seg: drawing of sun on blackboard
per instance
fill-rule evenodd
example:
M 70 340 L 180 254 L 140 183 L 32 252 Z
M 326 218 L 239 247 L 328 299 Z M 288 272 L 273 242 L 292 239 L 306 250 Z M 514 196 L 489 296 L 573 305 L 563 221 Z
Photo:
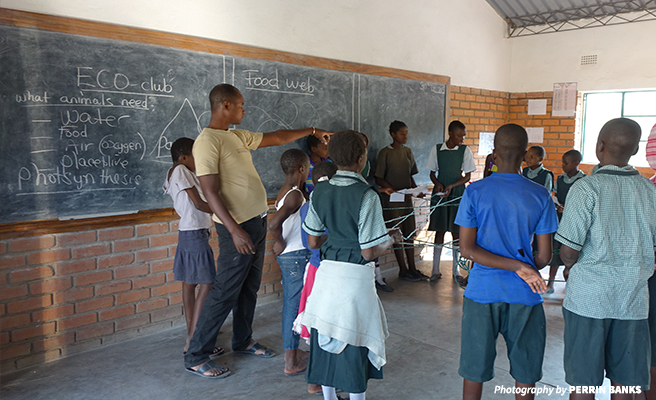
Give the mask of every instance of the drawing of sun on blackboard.
M 200 134 L 202 130 L 209 122 L 209 110 L 198 114 L 189 100 L 185 98 L 177 112 L 166 125 L 159 136 L 157 138 L 149 155 L 154 156 L 156 162 L 170 163 L 170 149 L 173 142 L 180 137 L 188 137 L 194 139 Z

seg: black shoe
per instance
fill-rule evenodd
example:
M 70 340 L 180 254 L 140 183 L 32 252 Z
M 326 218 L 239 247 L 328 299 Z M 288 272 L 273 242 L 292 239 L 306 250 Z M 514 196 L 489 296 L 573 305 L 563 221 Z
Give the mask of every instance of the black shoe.
M 386 292 L 393 292 L 394 290 L 392 287 L 387 284 L 385 279 L 383 277 L 383 284 L 381 284 L 377 281 L 375 281 L 376 287 L 376 288 Z
M 422 280 L 421 278 L 413 273 L 409 272 L 408 272 L 404 274 L 399 274 L 399 279 L 412 282 L 417 282 Z
M 414 270 L 416 271 L 412 271 L 411 273 L 418 277 L 421 280 L 429 280 L 430 278 L 430 277 L 424 274 L 420 271 L 418 270 Z

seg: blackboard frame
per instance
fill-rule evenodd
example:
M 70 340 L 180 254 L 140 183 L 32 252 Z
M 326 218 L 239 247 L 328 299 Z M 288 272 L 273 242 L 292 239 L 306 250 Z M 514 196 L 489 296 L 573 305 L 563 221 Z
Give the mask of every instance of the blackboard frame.
M 221 54 L 314 67 L 395 78 L 441 83 L 446 86 L 445 123 L 448 123 L 450 112 L 450 78 L 444 76 L 356 63 L 267 49 L 221 41 L 91 21 L 0 8 L 0 24 L 10 26 L 28 28 L 86 36 L 163 46 L 215 54 Z M 170 208 L 154 210 L 145 210 L 129 215 L 93 218 L 71 221 L 62 221 L 55 219 L 0 224 L 0 239 L 86 230 L 171 220 L 176 218 L 175 212 Z

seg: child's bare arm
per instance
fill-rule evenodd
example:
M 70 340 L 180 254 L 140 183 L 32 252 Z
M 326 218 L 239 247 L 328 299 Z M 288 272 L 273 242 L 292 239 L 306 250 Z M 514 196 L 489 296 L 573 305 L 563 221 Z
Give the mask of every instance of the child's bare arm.
M 389 246 L 402 240 L 400 229 L 394 228 L 389 231 L 390 238 L 386 241 L 375 246 L 366 249 L 362 249 L 361 252 L 362 257 L 366 260 L 373 260 L 383 255 Z
M 535 257 L 535 261 L 537 269 L 542 269 L 551 261 L 553 254 L 552 234 L 547 234 L 543 235 L 536 235 L 536 238 L 538 250 L 537 254 Z
M 579 251 L 577 251 L 563 244 L 560 249 L 560 257 L 562 261 L 565 266 L 565 270 L 563 271 L 563 275 L 566 281 L 568 279 L 570 268 L 575 264 L 578 259 L 579 255 Z
M 250 236 L 236 222 L 229 212 L 218 192 L 220 184 L 218 174 L 211 174 L 205 175 L 199 177 L 200 184 L 207 199 L 207 202 L 211 210 L 221 221 L 225 227 L 231 234 L 235 247 L 240 254 L 255 254 L 255 249 Z
M 526 282 L 534 293 L 544 293 L 547 288 L 546 283 L 537 270 L 531 266 L 518 260 L 497 255 L 481 248 L 476 243 L 477 228 L 472 228 L 460 227 L 460 249 L 462 256 L 482 265 L 489 267 L 513 271 Z
M 202 200 L 198 191 L 195 187 L 185 189 L 185 191 L 196 208 L 201 211 L 211 214 L 212 212 L 209 206 L 206 202 Z
M 443 184 L 437 180 L 437 176 L 435 175 L 435 171 L 431 171 L 430 174 L 430 178 L 432 182 L 435 186 L 435 191 L 438 192 L 442 192 L 444 188 Z
M 327 239 L 328 235 L 324 234 L 325 235 L 319 236 L 308 235 L 308 244 L 311 249 L 319 249 Z
M 269 230 L 275 240 L 273 247 L 273 252 L 275 256 L 280 255 L 287 245 L 282 237 L 282 225 L 285 220 L 301 206 L 303 198 L 301 193 L 297 191 L 293 191 L 292 193 L 288 194 L 283 205 L 273 216 L 269 225 Z
M 463 176 L 457 181 L 449 185 L 447 185 L 443 190 L 447 193 L 443 196 L 445 197 L 449 195 L 451 190 L 456 187 L 463 185 L 469 181 L 471 177 L 471 173 L 467 173 Z

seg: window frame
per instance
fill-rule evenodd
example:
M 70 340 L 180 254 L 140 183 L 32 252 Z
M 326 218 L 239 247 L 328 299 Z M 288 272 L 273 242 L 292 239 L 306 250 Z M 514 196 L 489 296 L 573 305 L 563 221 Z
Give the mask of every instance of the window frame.
M 586 137 L 587 111 L 587 99 L 588 95 L 603 94 L 612 94 L 617 93 L 621 94 L 620 118 L 656 118 L 656 113 L 647 115 L 639 115 L 625 114 L 625 109 L 626 93 L 656 93 L 656 89 L 634 89 L 632 90 L 619 90 L 597 91 L 583 92 L 581 99 L 581 110 L 582 114 L 581 119 L 581 131 L 579 143 L 579 150 L 581 151 L 584 161 L 586 157 L 585 150 Z M 645 136 L 643 131 L 644 141 L 641 136 L 640 144 L 644 143 L 646 146 L 648 134 Z M 649 167 L 646 162 L 635 165 L 639 167 Z M 599 132 L 597 132 L 594 137 L 595 143 Z

